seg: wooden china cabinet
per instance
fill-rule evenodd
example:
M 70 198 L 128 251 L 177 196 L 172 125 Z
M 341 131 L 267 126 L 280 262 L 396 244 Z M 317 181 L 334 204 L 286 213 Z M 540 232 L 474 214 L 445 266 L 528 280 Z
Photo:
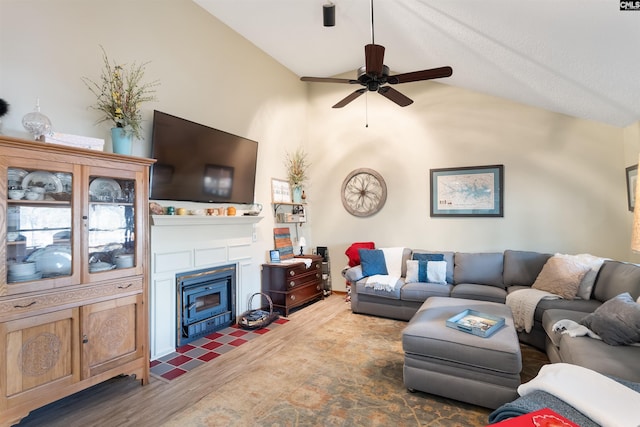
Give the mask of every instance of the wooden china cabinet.
M 148 338 L 148 186 L 149 168 L 153 160 L 0 136 L 0 261 L 0 309 L 0 425 L 12 425 L 34 409 L 121 374 L 134 375 L 145 385 L 149 377 Z

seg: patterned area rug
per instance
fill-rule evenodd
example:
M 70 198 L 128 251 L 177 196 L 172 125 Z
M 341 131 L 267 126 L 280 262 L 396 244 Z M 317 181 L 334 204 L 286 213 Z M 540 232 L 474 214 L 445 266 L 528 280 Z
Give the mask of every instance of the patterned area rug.
M 166 421 L 163 426 L 435 426 L 485 426 L 491 410 L 423 393 L 409 393 L 404 386 L 402 377 L 403 355 L 400 337 L 406 322 L 354 314 L 349 310 L 349 304 L 343 304 L 339 315 L 321 326 L 316 333 L 298 338 L 280 352 L 278 358 L 265 358 L 247 367 L 244 374 L 193 404 L 189 409 L 176 414 Z M 523 345 L 525 365 L 523 382 L 529 380 L 547 360 L 545 354 Z
M 267 333 L 280 325 L 286 324 L 289 320 L 285 318 L 278 318 L 266 327 L 254 330 L 245 330 L 236 325 L 222 329 L 178 348 L 173 352 L 163 357 L 150 362 L 150 373 L 159 378 L 167 380 L 172 380 L 246 343 Z

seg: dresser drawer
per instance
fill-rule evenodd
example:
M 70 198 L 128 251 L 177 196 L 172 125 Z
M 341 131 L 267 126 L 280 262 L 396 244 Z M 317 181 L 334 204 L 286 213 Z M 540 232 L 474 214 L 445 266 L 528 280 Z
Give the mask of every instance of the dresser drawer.
M 286 307 L 288 309 L 305 303 L 322 295 L 322 287 L 320 283 L 311 283 L 299 287 L 289 292 L 277 292 L 273 291 L 269 292 L 269 295 L 272 299 L 274 305 Z

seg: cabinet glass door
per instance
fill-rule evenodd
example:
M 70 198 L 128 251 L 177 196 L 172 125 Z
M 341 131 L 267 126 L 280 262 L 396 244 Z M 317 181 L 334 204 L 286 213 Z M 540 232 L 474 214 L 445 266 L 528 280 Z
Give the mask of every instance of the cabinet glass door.
M 134 268 L 136 264 L 136 244 L 135 240 L 136 232 L 135 210 L 136 190 L 136 180 L 132 178 L 114 178 L 103 176 L 90 175 L 89 183 L 88 237 L 87 237 L 89 254 L 88 261 L 88 270 L 91 275 L 104 273 L 112 270 Z
M 7 283 L 16 284 L 44 279 L 58 278 L 72 275 L 72 241 L 72 203 L 73 173 L 67 172 L 40 170 L 33 170 L 9 167 L 7 172 L 8 198 L 7 202 L 6 243 Z

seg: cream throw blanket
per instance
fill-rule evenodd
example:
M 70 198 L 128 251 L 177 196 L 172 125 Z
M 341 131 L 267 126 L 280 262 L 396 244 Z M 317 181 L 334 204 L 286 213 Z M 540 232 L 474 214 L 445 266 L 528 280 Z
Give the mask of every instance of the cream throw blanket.
M 519 386 L 517 391 L 522 396 L 537 390 L 549 393 L 564 401 L 584 414 L 603 427 L 638 427 L 640 423 L 640 394 L 629 388 L 597 372 L 580 366 L 564 363 L 554 363 L 543 366 L 536 377 L 532 380 Z
M 540 300 L 545 299 L 556 299 L 561 297 L 549 292 L 531 288 L 513 291 L 506 296 L 506 304 L 512 311 L 515 329 L 519 332 L 525 330 L 528 334 L 531 330 L 534 322 L 534 315 L 536 307 Z
M 368 277 L 365 283 L 365 287 L 371 287 L 377 290 L 384 290 L 390 292 L 394 291 L 395 287 L 398 282 L 399 278 L 398 276 L 382 275 L 374 275 Z

